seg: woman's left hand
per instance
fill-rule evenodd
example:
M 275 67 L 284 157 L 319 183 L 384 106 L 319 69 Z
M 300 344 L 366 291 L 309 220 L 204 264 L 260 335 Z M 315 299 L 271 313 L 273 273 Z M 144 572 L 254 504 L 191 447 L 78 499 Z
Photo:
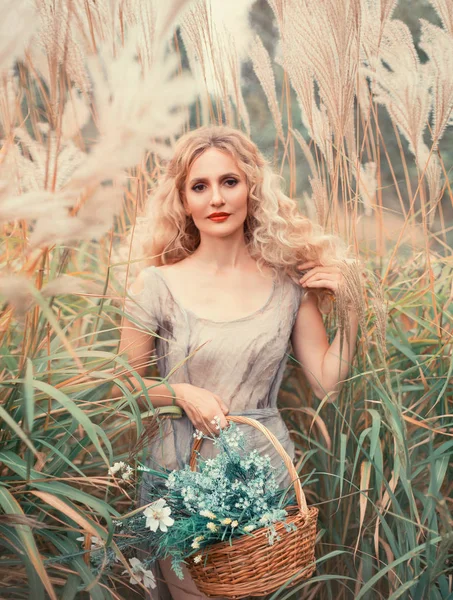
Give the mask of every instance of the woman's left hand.
M 298 269 L 305 270 L 309 269 L 300 280 L 301 286 L 305 288 L 326 288 L 336 295 L 338 294 L 339 287 L 345 285 L 345 279 L 338 266 L 322 266 L 318 263 L 314 261 L 308 261 L 298 265 Z

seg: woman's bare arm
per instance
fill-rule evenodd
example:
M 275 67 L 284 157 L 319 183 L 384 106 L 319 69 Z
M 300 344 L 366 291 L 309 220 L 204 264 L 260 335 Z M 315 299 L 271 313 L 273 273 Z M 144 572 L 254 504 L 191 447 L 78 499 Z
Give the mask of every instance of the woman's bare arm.
M 119 354 L 125 358 L 132 368 L 141 378 L 144 384 L 148 390 L 148 394 L 154 407 L 168 406 L 172 404 L 172 393 L 168 386 L 164 384 L 156 384 L 156 380 L 144 377 L 154 352 L 154 336 L 138 327 L 128 319 L 124 318 L 121 330 L 121 334 Z M 124 385 L 131 391 L 139 391 L 142 387 L 138 379 L 131 373 L 126 374 L 122 373 L 121 378 Z M 184 399 L 184 383 L 170 385 L 175 393 L 175 404 L 181 407 Z M 116 383 L 111 390 L 111 397 L 115 398 L 123 396 L 124 392 Z M 149 408 L 144 397 L 140 397 L 138 401 L 141 409 L 145 410 Z
M 334 401 L 339 394 L 344 381 L 348 375 L 354 353 L 354 344 L 358 329 L 358 319 L 354 312 L 350 310 L 350 325 L 349 338 L 345 336 L 340 360 L 340 334 L 339 330 L 330 346 L 321 314 L 317 306 L 317 301 L 314 295 L 305 294 L 302 299 L 291 337 L 295 358 L 299 361 L 316 396 L 321 400 L 330 392 L 329 402 Z

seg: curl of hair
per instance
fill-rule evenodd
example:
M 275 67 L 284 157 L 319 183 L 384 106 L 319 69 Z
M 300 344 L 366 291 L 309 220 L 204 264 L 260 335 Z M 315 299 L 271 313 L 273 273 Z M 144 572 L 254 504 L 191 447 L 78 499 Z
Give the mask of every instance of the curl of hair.
M 145 214 L 137 218 L 136 225 L 126 241 L 132 263 L 132 274 L 147 265 L 158 266 L 178 262 L 193 253 L 200 243 L 200 234 L 191 217 L 186 215 L 182 199 L 187 176 L 194 161 L 208 148 L 216 148 L 232 155 L 241 171 L 245 174 L 248 188 L 248 213 L 244 226 L 244 235 L 250 255 L 256 260 L 258 268 L 265 266 L 278 271 L 283 271 L 297 281 L 301 276 L 297 268 L 300 263 L 313 260 L 324 266 L 336 265 L 349 260 L 347 248 L 341 237 L 326 233 L 320 225 L 312 222 L 300 212 L 295 201 L 286 196 L 282 190 L 282 177 L 274 173 L 270 165 L 254 143 L 242 132 L 231 127 L 210 125 L 197 128 L 184 135 L 177 141 L 172 159 L 168 162 L 163 177 L 149 198 Z M 323 313 L 328 314 L 332 307 L 330 299 L 331 295 L 326 289 L 309 290 L 318 296 L 318 306 Z

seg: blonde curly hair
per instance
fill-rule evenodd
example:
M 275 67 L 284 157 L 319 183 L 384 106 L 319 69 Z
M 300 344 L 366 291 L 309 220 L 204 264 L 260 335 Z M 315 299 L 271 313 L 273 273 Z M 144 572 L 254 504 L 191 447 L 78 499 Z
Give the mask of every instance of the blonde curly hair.
M 249 253 L 256 260 L 259 270 L 264 266 L 284 272 L 294 279 L 300 279 L 301 275 L 296 266 L 302 262 L 314 260 L 324 266 L 341 264 L 348 259 L 348 251 L 342 239 L 337 236 L 325 233 L 321 225 L 312 222 L 300 212 L 295 201 L 286 196 L 282 190 L 282 178 L 273 171 L 269 163 L 251 139 L 246 134 L 232 127 L 207 125 L 184 134 L 175 144 L 174 155 L 167 164 L 163 177 L 150 197 L 145 214 L 137 218 L 137 223 L 129 239 L 130 257 L 134 262 L 136 271 L 138 266 L 172 264 L 185 258 L 195 251 L 200 242 L 200 234 L 192 218 L 186 214 L 182 200 L 186 179 L 193 163 L 207 148 L 216 148 L 233 156 L 246 178 L 248 190 L 248 213 L 244 226 L 244 234 Z M 318 306 L 324 314 L 331 311 L 330 293 L 326 290 L 309 290 L 318 296 Z

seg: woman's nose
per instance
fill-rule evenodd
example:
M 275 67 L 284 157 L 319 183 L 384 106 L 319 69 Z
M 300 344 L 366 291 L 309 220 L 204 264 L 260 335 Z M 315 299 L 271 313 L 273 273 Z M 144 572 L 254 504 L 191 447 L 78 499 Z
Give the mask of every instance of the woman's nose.
M 220 192 L 220 189 L 214 186 L 211 200 L 211 204 L 217 206 L 225 203 Z

